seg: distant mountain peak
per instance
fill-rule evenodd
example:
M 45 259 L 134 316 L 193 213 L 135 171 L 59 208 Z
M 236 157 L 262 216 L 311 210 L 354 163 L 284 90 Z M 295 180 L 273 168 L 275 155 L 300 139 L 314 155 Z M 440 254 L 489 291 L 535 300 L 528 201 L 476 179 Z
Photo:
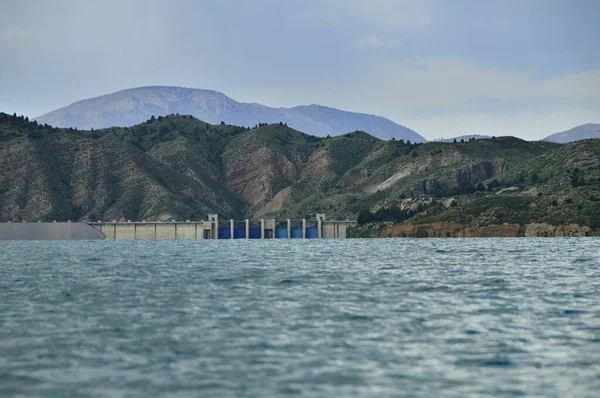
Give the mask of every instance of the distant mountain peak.
M 330 107 L 316 104 L 298 106 L 290 108 L 275 108 L 256 103 L 248 103 L 238 102 L 218 91 L 174 86 L 144 86 L 121 90 L 113 93 L 79 101 L 36 118 L 39 123 L 45 123 L 57 127 L 70 127 L 83 129 L 132 126 L 147 120 L 152 116 L 164 116 L 175 113 L 191 115 L 209 123 L 217 124 L 223 121 L 229 124 L 251 127 L 260 123 L 276 123 L 283 122 L 295 129 L 316 136 L 335 136 L 358 130 L 365 131 L 374 136 L 383 139 L 402 139 L 414 142 L 424 142 L 425 138 L 410 129 L 380 116 L 345 111 Z
M 600 138 L 600 124 L 591 123 L 587 123 L 568 130 L 554 134 L 553 134 L 543 139 L 546 141 L 561 143 L 565 143 L 587 139 L 591 139 Z

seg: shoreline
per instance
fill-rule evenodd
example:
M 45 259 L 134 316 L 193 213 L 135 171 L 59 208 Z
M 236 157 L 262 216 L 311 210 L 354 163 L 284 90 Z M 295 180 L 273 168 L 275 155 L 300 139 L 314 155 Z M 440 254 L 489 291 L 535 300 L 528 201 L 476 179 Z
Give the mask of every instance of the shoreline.
M 417 224 L 408 223 L 404 224 L 369 224 L 355 228 L 349 231 L 349 238 L 475 238 L 498 237 L 586 237 L 600 236 L 600 232 L 589 227 L 576 224 L 569 224 L 557 226 L 545 223 L 489 225 L 485 226 L 466 226 L 453 222 L 433 222 L 435 223 Z

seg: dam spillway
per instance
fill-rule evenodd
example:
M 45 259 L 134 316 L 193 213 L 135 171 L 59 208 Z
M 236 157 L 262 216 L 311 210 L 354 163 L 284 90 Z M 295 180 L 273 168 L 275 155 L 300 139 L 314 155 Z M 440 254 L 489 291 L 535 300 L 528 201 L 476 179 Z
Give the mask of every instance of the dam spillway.
M 327 221 L 324 214 L 317 214 L 316 218 L 312 220 L 307 219 L 278 221 L 274 219 L 248 220 L 237 221 L 233 220 L 219 221 L 218 215 L 210 215 L 206 221 L 142 221 L 138 222 L 126 221 L 67 222 L 5 223 L 0 223 L 0 240 L 121 240 L 195 240 L 212 239 L 217 240 L 252 239 L 346 239 L 348 228 L 356 225 L 356 221 L 349 220 L 341 221 Z

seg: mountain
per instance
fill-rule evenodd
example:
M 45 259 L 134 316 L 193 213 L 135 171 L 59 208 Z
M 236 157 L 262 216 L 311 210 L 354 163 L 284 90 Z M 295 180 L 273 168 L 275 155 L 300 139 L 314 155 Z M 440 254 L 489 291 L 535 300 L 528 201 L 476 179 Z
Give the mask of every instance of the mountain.
M 275 108 L 253 103 L 240 103 L 219 92 L 209 90 L 174 87 L 155 86 L 129 89 L 106 95 L 76 102 L 68 106 L 48 113 L 35 119 L 40 123 L 58 127 L 69 127 L 81 129 L 96 129 L 116 126 L 125 127 L 141 123 L 153 116 L 165 116 L 171 114 L 180 114 L 191 115 L 212 124 L 218 124 L 222 121 L 228 124 L 250 127 L 263 123 L 275 123 L 284 122 L 293 128 L 315 136 L 336 136 L 352 131 L 366 131 L 381 139 L 409 140 L 413 142 L 425 142 L 424 138 L 412 130 L 379 116 L 348 112 L 317 105 L 301 106 L 290 108 Z
M 567 144 L 525 141 L 514 137 L 500 137 L 461 143 L 430 142 L 421 144 L 379 139 L 363 132 L 355 132 L 332 138 L 310 136 L 278 123 L 251 129 L 237 126 L 208 124 L 189 116 L 158 117 L 131 127 L 83 131 L 56 128 L 0 113 L 0 221 L 75 220 L 203 220 L 208 213 L 218 213 L 227 218 L 244 219 L 314 217 L 315 212 L 325 212 L 330 219 L 358 218 L 360 225 L 356 232 L 369 236 L 402 236 L 410 225 L 446 225 L 430 233 L 447 237 L 468 226 L 474 235 L 488 228 L 505 228 L 503 224 L 552 225 L 581 233 L 600 233 L 600 140 L 585 140 Z M 550 228 L 543 233 L 554 234 Z
M 590 123 L 578 126 L 566 131 L 550 135 L 543 140 L 547 141 L 561 143 L 565 143 L 588 139 L 600 138 L 600 124 L 593 124 Z
M 472 139 L 487 139 L 492 137 L 487 135 L 471 134 L 473 135 L 464 135 L 455 137 L 447 138 L 443 138 L 435 140 L 437 142 L 452 142 L 455 140 L 458 142 L 462 141 L 460 140 L 468 141 Z

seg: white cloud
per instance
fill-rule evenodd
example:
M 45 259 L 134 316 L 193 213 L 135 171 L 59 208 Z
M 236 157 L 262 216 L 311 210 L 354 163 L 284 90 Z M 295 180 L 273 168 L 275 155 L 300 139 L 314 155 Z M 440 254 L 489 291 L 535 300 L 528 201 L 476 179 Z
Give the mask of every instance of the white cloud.
M 503 70 L 495 68 L 480 67 L 468 60 L 458 59 L 422 59 L 411 65 L 399 63 L 381 63 L 373 68 L 370 76 L 364 83 L 395 98 L 396 104 L 414 107 L 452 107 L 480 100 L 569 100 L 584 100 L 600 106 L 600 70 L 590 70 L 544 79 L 538 79 L 530 72 Z
M 19 27 L 4 27 L 0 32 L 0 41 L 11 41 L 29 37 L 31 32 L 23 28 Z
M 466 134 L 484 134 L 494 136 L 515 136 L 531 140 L 541 139 L 551 134 L 563 131 L 588 122 L 600 122 L 600 113 L 593 110 L 570 107 L 561 107 L 549 106 L 534 110 L 513 110 L 501 113 L 493 112 L 484 113 L 470 112 L 458 112 L 451 114 L 423 117 L 415 117 L 407 116 L 397 121 L 415 130 L 430 140 L 438 138 L 448 138 Z
M 351 48 L 364 50 L 365 49 L 377 49 L 395 47 L 402 45 L 398 40 L 391 40 L 387 41 L 383 40 L 376 36 L 365 36 L 356 39 L 351 43 Z
M 328 98 L 331 105 L 357 111 L 381 115 L 414 129 L 428 138 L 473 133 L 503 135 L 510 134 L 528 138 L 538 138 L 582 124 L 600 122 L 600 69 L 581 71 L 543 79 L 536 78 L 531 72 L 503 70 L 497 68 L 481 67 L 471 61 L 463 59 L 420 59 L 411 63 L 393 62 L 383 62 L 376 64 L 360 78 L 352 80 L 345 89 L 346 93 L 338 98 Z
M 350 20 L 355 20 L 381 27 L 400 27 L 404 26 L 413 27 L 426 26 L 430 24 L 432 19 L 434 9 L 429 1 L 422 0 L 418 1 L 412 0 L 332 0 L 326 1 L 318 0 L 314 5 L 313 9 L 318 17 L 331 23 L 341 23 L 346 24 Z
M 530 72 L 502 70 L 497 68 L 481 67 L 466 59 L 420 59 L 410 63 L 381 63 L 373 65 L 370 70 L 360 69 L 360 74 L 345 77 L 342 87 L 336 81 L 318 93 L 315 88 L 268 90 L 264 87 L 247 93 L 229 93 L 239 100 L 251 100 L 272 105 L 289 106 L 314 102 L 317 97 L 320 104 L 352 111 L 380 115 L 413 129 L 428 139 L 457 136 L 464 134 L 512 135 L 528 139 L 538 139 L 586 123 L 600 123 L 600 69 L 588 70 L 539 80 Z

